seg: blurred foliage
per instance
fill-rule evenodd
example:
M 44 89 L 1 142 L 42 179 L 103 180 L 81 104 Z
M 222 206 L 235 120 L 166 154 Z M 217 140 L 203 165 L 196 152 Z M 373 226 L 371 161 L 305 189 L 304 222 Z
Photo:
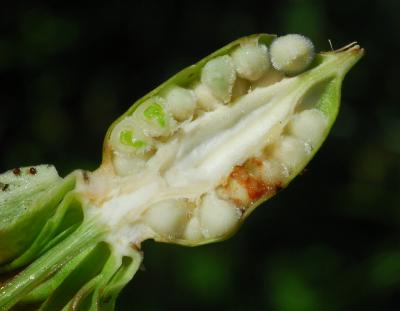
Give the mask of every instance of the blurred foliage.
M 95 169 L 100 162 L 102 139 L 108 125 L 136 100 L 171 75 L 237 37 L 258 32 L 279 33 L 303 33 L 314 41 L 319 50 L 330 50 L 329 38 L 336 49 L 356 39 L 367 51 L 365 57 L 350 73 L 344 83 L 341 112 L 331 135 L 304 175 L 296 179 L 290 187 L 256 211 L 235 237 L 223 243 L 190 249 L 148 242 L 144 244 L 146 272 L 140 272 L 121 295 L 117 310 L 277 310 L 282 311 L 333 310 L 400 310 L 400 114 L 397 58 L 399 54 L 400 1 L 335 1 L 289 0 L 256 2 L 169 1 L 157 4 L 152 1 L 113 2 L 89 4 L 62 2 L 46 5 L 11 2 L 2 5 L 0 16 L 0 151 L 0 170 L 39 163 L 53 163 L 63 175 L 75 168 Z

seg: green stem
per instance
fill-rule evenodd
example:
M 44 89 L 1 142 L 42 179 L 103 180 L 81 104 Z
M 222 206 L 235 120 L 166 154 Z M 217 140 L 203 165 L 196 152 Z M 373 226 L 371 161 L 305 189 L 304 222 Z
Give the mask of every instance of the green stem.
M 106 232 L 93 222 L 85 222 L 75 231 L 71 235 L 44 254 L 19 274 L 4 285 L 0 290 L 0 310 L 7 310 L 19 302 L 27 294 L 70 261 L 82 251 L 100 242 Z

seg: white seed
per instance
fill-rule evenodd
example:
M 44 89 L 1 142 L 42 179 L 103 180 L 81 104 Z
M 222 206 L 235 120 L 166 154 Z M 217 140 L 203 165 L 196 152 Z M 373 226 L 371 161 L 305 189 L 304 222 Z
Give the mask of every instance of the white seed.
M 272 159 L 270 160 L 265 160 L 263 161 L 262 170 L 262 179 L 268 184 L 274 185 L 277 184 L 284 183 L 286 179 L 289 175 L 288 169 L 283 164 L 278 162 L 278 161 Z
M 165 100 L 162 98 L 157 96 L 149 99 L 140 105 L 134 112 L 132 117 L 138 125 L 143 131 L 145 135 L 152 137 L 165 137 L 171 134 L 176 128 L 176 122 L 168 111 L 165 106 Z
M 322 112 L 317 109 L 309 109 L 301 112 L 293 116 L 291 120 L 288 124 L 288 132 L 294 136 L 304 141 L 309 143 L 312 147 L 316 147 L 320 143 L 324 136 L 327 124 L 327 121 L 325 117 Z
M 142 155 L 146 153 L 151 150 L 154 146 L 154 142 L 152 138 L 144 134 L 141 128 L 139 128 L 132 117 L 126 117 L 114 127 L 110 137 L 110 144 L 114 151 L 124 154 L 137 155 Z
M 200 208 L 199 215 L 200 219 L 200 223 L 203 231 L 203 235 L 207 238 L 212 238 L 221 236 L 225 234 L 234 229 L 238 222 L 240 215 L 234 205 L 226 201 L 222 200 L 217 197 L 215 193 L 205 195 Z
M 173 88 L 167 93 L 166 98 L 166 106 L 168 111 L 170 111 L 174 118 L 179 121 L 183 121 L 190 118 L 193 114 L 196 108 L 196 98 L 194 92 L 191 90 L 189 90 L 178 86 Z
M 203 237 L 199 220 L 197 218 L 193 217 L 194 218 L 191 218 L 186 227 L 184 231 L 183 236 L 185 239 L 193 241 L 198 240 L 199 240 Z
M 234 86 L 232 92 L 232 100 L 234 100 L 248 93 L 250 87 L 250 83 L 246 80 L 241 78 L 237 78 L 234 84 Z
M 297 168 L 300 164 L 304 162 L 308 155 L 309 151 L 307 147 L 307 144 L 300 140 L 294 137 L 290 136 L 282 136 L 272 147 L 272 159 L 276 160 L 280 163 L 285 166 L 289 169 L 290 173 Z
M 278 70 L 290 75 L 295 75 L 305 70 L 310 64 L 314 58 L 314 46 L 310 39 L 298 34 L 291 34 L 276 38 L 270 46 L 270 53 L 272 65 Z
M 198 102 L 199 107 L 207 111 L 210 111 L 215 109 L 218 105 L 222 104 L 222 102 L 215 97 L 212 93 L 210 89 L 202 83 L 199 83 L 194 86 L 193 90 L 197 99 L 197 104 Z
M 261 45 L 255 42 L 249 42 L 244 44 L 239 47 L 231 54 L 234 65 L 239 76 L 245 79 L 252 81 L 259 79 L 270 67 L 270 63 L 267 46 Z
M 215 58 L 211 60 L 203 67 L 201 75 L 201 82 L 207 86 L 211 91 L 214 96 L 221 101 L 225 103 L 229 102 L 231 97 L 232 91 L 236 76 L 236 73 L 230 56 L 224 55 Z
M 266 87 L 276 83 L 280 81 L 285 77 L 284 73 L 273 68 L 270 68 L 261 78 L 253 82 L 252 82 L 251 86 L 253 89 L 261 87 Z
M 125 176 L 129 175 L 136 174 L 143 170 L 145 166 L 146 162 L 142 157 L 136 156 L 129 156 L 125 154 L 117 153 L 115 153 L 113 159 L 113 163 L 116 173 L 121 176 Z
M 150 206 L 143 216 L 143 222 L 150 226 L 156 233 L 172 238 L 174 237 L 178 237 L 182 234 L 187 218 L 187 207 L 185 201 L 181 200 L 168 199 L 170 200 L 161 201 Z
M 245 204 L 250 201 L 246 187 L 241 184 L 238 180 L 230 177 L 227 184 L 223 189 L 222 193 L 224 193 L 223 196 L 230 199 L 231 200 L 239 202 Z

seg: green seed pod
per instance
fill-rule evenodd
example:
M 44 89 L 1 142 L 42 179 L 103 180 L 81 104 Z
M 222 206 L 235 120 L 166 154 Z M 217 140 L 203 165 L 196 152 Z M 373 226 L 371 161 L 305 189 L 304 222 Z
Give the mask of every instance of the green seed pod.
M 195 246 L 224 240 L 231 236 L 257 207 L 287 185 L 303 170 L 326 138 L 338 112 L 340 101 L 340 90 L 345 74 L 362 57 L 363 49 L 354 44 L 338 51 L 317 54 L 312 63 L 310 44 L 293 35 L 275 40 L 275 36 L 260 34 L 236 40 L 197 63 L 183 70 L 139 100 L 122 116 L 111 125 L 104 140 L 103 159 L 100 168 L 93 172 L 77 171 L 61 180 L 54 171 L 39 167 L 35 168 L 43 178 L 30 178 L 20 184 L 11 171 L 0 177 L 0 271 L 9 271 L 26 266 L 18 275 L 2 284 L 0 299 L 0 310 L 8 310 L 20 303 L 33 303 L 42 310 L 91 309 L 113 310 L 117 295 L 138 269 L 142 256 L 139 250 L 142 242 L 148 239 L 189 246 Z M 268 49 L 274 69 L 266 70 L 265 58 Z M 18 235 L 24 229 L 29 237 L 22 238 Z M 287 46 L 294 49 L 293 56 L 286 50 Z

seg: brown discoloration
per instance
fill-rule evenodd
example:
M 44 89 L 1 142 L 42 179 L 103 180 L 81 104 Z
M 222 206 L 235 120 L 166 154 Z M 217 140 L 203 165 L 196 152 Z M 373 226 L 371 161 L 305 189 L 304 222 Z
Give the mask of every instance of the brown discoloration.
M 0 187 L 2 191 L 7 191 L 9 187 L 9 184 L 6 184 L 0 183 Z
M 141 250 L 141 246 L 136 243 L 131 243 L 131 245 L 130 245 L 133 250 L 140 251 Z
M 240 184 L 246 188 L 249 198 L 251 202 L 257 201 L 259 199 L 270 190 L 270 187 L 260 178 L 251 174 L 245 166 L 236 166 L 232 172 L 230 177 L 237 180 Z M 252 159 L 252 164 L 261 165 L 262 167 L 262 162 L 258 163 L 258 162 Z
M 233 190 L 229 190 L 229 180 L 233 179 L 243 186 L 247 192 L 248 200 L 244 201 L 233 197 L 235 196 L 231 194 L 230 196 L 233 203 L 240 208 L 241 208 L 257 201 L 263 197 L 267 195 L 272 195 L 282 189 L 282 182 L 270 183 L 262 178 L 263 162 L 259 159 L 255 158 L 251 158 L 242 165 L 235 166 L 232 172 L 229 177 L 222 185 L 228 192 Z
M 29 174 L 34 175 L 38 174 L 37 173 L 37 169 L 33 167 L 29 168 Z
M 87 171 L 83 171 L 83 178 L 85 182 L 85 183 L 89 183 L 90 182 L 90 178 L 88 172 Z
M 19 168 L 14 168 L 13 170 L 13 174 L 16 176 L 20 176 L 21 174 L 21 169 Z

